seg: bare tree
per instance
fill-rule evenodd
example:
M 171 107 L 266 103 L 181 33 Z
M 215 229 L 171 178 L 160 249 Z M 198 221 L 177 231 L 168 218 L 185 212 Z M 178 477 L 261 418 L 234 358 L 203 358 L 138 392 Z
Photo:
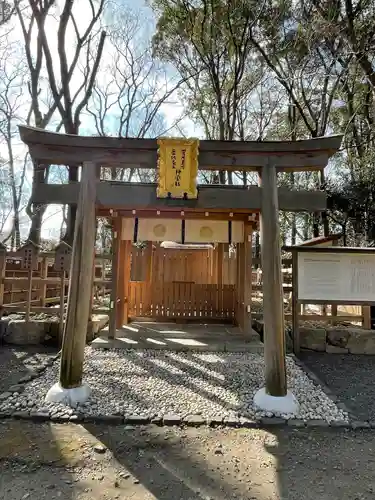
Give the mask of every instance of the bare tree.
M 20 153 L 17 135 L 17 123 L 22 122 L 26 104 L 26 97 L 24 77 L 25 70 L 23 62 L 18 59 L 14 49 L 14 45 L 5 38 L 1 40 L 0 69 L 0 140 L 4 147 L 2 166 L 4 179 L 2 181 L 4 191 L 1 196 L 5 198 L 7 193 L 10 198 L 9 202 L 12 218 L 12 228 L 6 241 L 10 238 L 12 248 L 18 247 L 21 241 L 20 216 L 24 195 L 23 189 L 25 182 L 25 176 L 28 159 L 24 152 Z
M 157 29 L 154 38 L 155 53 L 163 60 L 173 64 L 179 73 L 187 78 L 186 91 L 183 98 L 191 112 L 191 116 L 203 124 L 207 139 L 234 140 L 237 133 L 239 109 L 242 101 L 246 99 L 262 78 L 261 68 L 253 56 L 251 38 L 251 30 L 259 14 L 259 10 L 242 2 L 236 2 L 217 0 L 152 0 L 152 5 L 158 15 Z M 220 171 L 219 176 L 221 184 L 226 182 L 225 171 Z M 233 183 L 232 173 L 228 171 L 227 178 L 229 184 Z
M 107 63 L 103 63 L 96 82 L 93 88 L 93 96 L 87 107 L 87 111 L 93 121 L 97 134 L 101 136 L 134 137 L 138 138 L 155 137 L 166 134 L 178 124 L 181 118 L 180 116 L 167 125 L 165 114 L 165 105 L 171 105 L 170 101 L 176 98 L 176 93 L 185 79 L 177 78 L 170 74 L 165 66 L 156 61 L 152 56 L 151 40 L 146 31 L 144 19 L 140 18 L 140 13 L 125 12 L 116 7 L 111 16 L 112 23 L 106 28 L 108 32 L 107 49 L 109 55 Z M 108 172 L 109 178 L 129 181 L 134 180 L 135 175 L 138 180 L 147 181 L 154 180 L 155 172 L 140 170 L 135 167 L 129 169 L 123 168 L 119 169 L 113 168 Z
M 79 134 L 81 113 L 90 99 L 103 50 L 105 37 L 104 30 L 100 34 L 96 52 L 94 57 L 92 48 L 98 37 L 97 28 L 104 8 L 104 0 L 98 2 L 87 0 L 87 9 L 84 14 L 87 21 L 83 27 L 82 19 L 78 22 L 76 9 L 82 7 L 82 1 L 79 5 L 71 0 L 64 0 L 59 17 L 54 0 L 28 0 L 28 8 L 16 8 L 24 39 L 26 56 L 29 72 L 29 87 L 31 102 L 29 121 L 33 121 L 37 127 L 44 128 L 49 126 L 57 111 L 60 117 L 55 127 L 60 130 L 61 126 L 67 134 Z M 29 238 L 35 241 L 40 241 L 41 223 L 45 207 L 35 206 L 28 209 L 32 220 Z M 49 165 L 34 165 L 33 192 L 38 183 L 47 182 Z M 65 239 L 71 243 L 73 238 L 76 208 L 70 206 Z M 68 166 L 69 182 L 78 181 L 78 165 Z M 57 36 L 57 51 L 53 52 L 51 39 L 53 35 Z M 55 30 L 45 26 L 55 20 Z M 53 98 L 47 103 L 42 101 L 49 95 Z M 84 63 L 84 70 L 81 72 L 80 63 Z M 36 38 L 36 48 L 34 43 Z

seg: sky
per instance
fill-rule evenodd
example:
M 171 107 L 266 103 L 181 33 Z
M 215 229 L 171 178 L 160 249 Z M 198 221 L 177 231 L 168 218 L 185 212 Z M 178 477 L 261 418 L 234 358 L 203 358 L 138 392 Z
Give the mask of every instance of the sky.
M 118 9 L 120 1 L 121 9 L 129 15 L 140 16 L 141 26 L 138 36 L 144 39 L 138 40 L 138 44 L 146 43 L 154 29 L 155 21 L 152 11 L 143 0 L 120 0 L 110 5 Z M 62 219 L 60 206 L 49 206 L 44 217 L 42 235 L 46 238 L 58 238 Z M 183 106 L 177 95 L 173 95 L 161 106 L 160 111 L 167 130 L 173 125 L 183 112 Z M 107 38 L 104 48 L 101 66 L 102 70 L 98 73 L 98 83 L 104 87 L 111 79 L 111 75 L 107 68 L 114 59 L 113 47 Z M 47 20 L 46 28 L 50 49 L 54 57 L 56 74 L 59 74 L 57 51 L 57 39 L 56 20 L 52 17 Z M 74 11 L 79 30 L 83 31 L 87 25 L 88 20 L 87 11 L 89 4 L 87 0 L 80 0 L 74 4 Z M 12 29 L 8 31 L 8 42 L 19 52 L 19 41 L 24 39 L 18 22 L 15 18 L 12 22 Z M 81 124 L 80 133 L 84 135 L 96 135 L 94 119 L 85 111 L 81 117 Z M 179 124 L 179 129 L 185 136 L 198 137 L 202 136 L 202 131 L 196 128 L 190 119 L 183 119 Z M 18 157 L 22 159 L 27 149 L 17 138 L 14 143 L 14 149 Z M 73 92 L 81 84 L 81 75 L 77 73 L 72 79 L 71 86 Z M 23 108 L 20 113 L 26 117 L 28 106 L 28 95 L 26 90 L 23 99 Z M 25 185 L 27 189 L 31 190 L 32 173 L 30 168 L 27 173 Z M 75 46 L 67 44 L 67 58 L 71 60 Z M 22 216 L 25 237 L 27 234 L 28 216 Z M 73 27 L 71 25 L 67 33 L 67 40 L 74 39 Z M 7 156 L 5 145 L 0 143 L 0 155 Z M 56 18 L 60 15 L 62 2 L 57 1 Z M 116 113 L 112 117 L 114 134 L 116 134 Z M 111 23 L 111 16 L 105 15 L 103 23 Z M 109 132 L 111 132 L 111 114 L 107 121 L 109 125 Z M 11 228 L 11 220 L 9 220 L 4 232 Z M 171 72 L 171 80 L 176 82 L 176 76 Z M 165 87 L 161 81 L 159 91 L 162 92 Z M 176 135 L 178 131 L 172 131 L 171 135 Z M 35 42 L 36 30 L 32 38 Z M 81 61 L 82 68 L 85 61 Z M 53 122 L 50 128 L 54 129 Z M 112 87 L 112 91 L 117 90 Z

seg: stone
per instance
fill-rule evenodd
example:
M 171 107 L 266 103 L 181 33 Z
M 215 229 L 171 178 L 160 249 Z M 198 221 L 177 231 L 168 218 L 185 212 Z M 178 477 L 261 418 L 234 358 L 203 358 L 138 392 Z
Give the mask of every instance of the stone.
M 258 423 L 254 420 L 241 416 L 239 419 L 239 425 L 244 428 L 253 428 L 258 427 Z
M 229 417 L 224 417 L 224 421 L 223 419 L 224 424 L 231 427 L 235 427 L 239 426 L 240 420 L 239 422 L 239 417 L 235 416 L 227 416 Z
M 27 374 L 29 375 L 26 375 L 20 378 L 19 383 L 25 383 L 31 381 L 32 379 L 31 375 Z
M 23 392 L 25 388 L 25 386 L 21 384 L 15 384 L 17 385 L 13 385 L 8 388 L 8 392 L 14 393 L 18 392 L 19 393 Z
M 80 416 L 76 415 L 71 415 L 69 419 L 70 422 L 76 423 L 80 421 L 81 421 L 81 420 Z
M 171 414 L 165 414 L 163 418 L 163 423 L 166 425 L 180 425 L 181 423 L 181 418 L 179 415 Z
M 350 427 L 350 423 L 344 420 L 333 420 L 335 421 L 331 421 L 330 424 L 331 427 L 340 428 L 346 428 Z
M 306 426 L 305 422 L 303 420 L 299 419 L 290 419 L 287 421 L 287 425 L 293 428 L 302 428 Z
M 30 417 L 30 413 L 26 411 L 16 411 L 11 415 L 15 418 L 20 419 L 29 419 Z
M 204 418 L 200 415 L 189 415 L 183 419 L 183 422 L 190 426 L 200 426 L 205 424 L 206 422 Z
M 46 421 L 50 419 L 50 415 L 49 412 L 31 412 L 30 414 L 30 418 L 35 421 Z
M 310 427 L 329 427 L 329 423 L 325 420 L 321 419 L 312 419 L 307 422 L 307 426 Z
M 286 421 L 285 419 L 277 417 L 262 417 L 261 420 L 261 424 L 264 426 L 278 426 L 285 425 Z
M 333 328 L 327 330 L 327 341 L 328 345 L 329 345 L 341 348 L 346 348 L 350 336 L 350 332 L 349 329 L 345 328 Z
M 300 347 L 316 351 L 324 352 L 326 349 L 326 330 L 322 328 L 316 328 L 300 327 L 299 331 L 300 335 Z
M 224 416 L 220 415 L 215 415 L 217 416 L 208 417 L 207 420 L 207 425 L 214 427 L 223 424 Z
M 373 330 L 358 329 L 350 329 L 350 336 L 347 345 L 350 354 L 367 354 L 371 355 L 375 354 L 375 336 Z
M 346 354 L 349 352 L 347 348 L 337 346 L 328 344 L 326 346 L 326 351 L 327 353 L 336 354 Z
M 125 416 L 124 419 L 125 423 L 131 424 L 146 425 L 150 420 L 147 416 L 135 415 L 128 415 L 130 416 Z
M 10 392 L 3 392 L 5 393 L 1 393 L 0 396 L 0 401 L 2 401 L 7 399 L 13 394 Z
M 103 454 L 105 453 L 107 448 L 101 444 L 96 444 L 93 448 L 96 453 Z
M 371 426 L 369 422 L 365 421 L 353 421 L 351 424 L 352 429 L 356 430 L 357 429 L 367 429 L 371 428 Z
M 32 320 L 26 323 L 25 319 L 13 319 L 9 321 L 6 333 L 6 339 L 7 343 L 11 344 L 20 345 L 35 345 L 40 344 L 43 340 L 45 336 L 46 323 L 42 320 Z
M 112 425 L 119 425 L 124 423 L 124 418 L 120 415 L 98 415 L 96 418 L 97 421 L 102 423 L 106 423 Z

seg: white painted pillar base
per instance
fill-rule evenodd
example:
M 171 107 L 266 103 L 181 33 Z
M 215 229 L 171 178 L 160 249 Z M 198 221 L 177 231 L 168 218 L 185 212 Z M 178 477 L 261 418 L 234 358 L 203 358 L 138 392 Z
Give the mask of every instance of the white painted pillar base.
M 45 402 L 61 403 L 67 406 L 74 407 L 87 401 L 91 395 L 91 391 L 90 387 L 86 384 L 76 388 L 66 389 L 61 387 L 60 383 L 55 383 L 50 389 L 47 394 L 45 398 Z
M 294 415 L 298 413 L 299 409 L 299 404 L 297 400 L 293 394 L 288 390 L 286 396 L 278 397 L 272 396 L 266 393 L 265 388 L 261 388 L 254 396 L 254 404 L 258 409 L 263 410 L 269 412 L 283 414 L 290 414 Z

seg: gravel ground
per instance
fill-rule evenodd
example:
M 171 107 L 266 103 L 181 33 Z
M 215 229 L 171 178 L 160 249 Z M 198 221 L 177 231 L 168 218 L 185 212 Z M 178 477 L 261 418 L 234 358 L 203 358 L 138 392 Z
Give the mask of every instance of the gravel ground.
M 270 417 L 274 414 L 257 411 L 253 404 L 253 395 L 263 384 L 263 355 L 248 353 L 181 353 L 161 351 L 117 350 L 105 351 L 87 348 L 85 354 L 85 380 L 93 390 L 90 400 L 77 410 L 87 415 L 141 415 L 150 416 L 172 414 L 182 417 L 189 415 L 201 415 L 205 418 L 222 417 L 229 417 L 241 415 L 252 418 Z M 288 381 L 289 387 L 300 403 L 300 411 L 296 417 L 304 420 L 317 419 L 324 419 L 329 422 L 335 420 L 347 420 L 347 414 L 338 408 L 324 393 L 320 387 L 315 385 L 289 356 L 287 360 Z M 49 368 L 38 378 L 26 384 L 25 390 L 10 394 L 0 402 L 0 410 L 37 411 L 49 414 L 56 417 L 73 415 L 73 410 L 61 405 L 45 404 L 44 399 L 47 391 L 58 379 L 59 362 L 55 362 L 53 366 Z M 288 414 L 277 415 L 290 419 Z
M 372 431 L 343 431 L 281 428 L 273 431 L 242 429 L 185 429 L 150 426 L 146 428 L 116 427 L 85 425 L 36 424 L 12 420 L 0 424 L 0 500 L 126 500 L 302 500 L 373 500 L 375 495 L 374 459 L 375 435 Z
M 351 411 L 361 420 L 375 420 L 375 386 L 374 382 L 375 366 L 375 356 L 357 355 L 343 355 L 313 352 L 305 351 L 301 353 L 300 358 L 336 395 L 347 407 Z
M 4 344 L 0 344 L 0 392 L 5 391 L 10 386 L 17 383 L 20 378 L 28 373 L 28 371 L 37 365 L 43 364 L 48 359 L 57 353 L 57 349 L 41 346 L 12 346 Z

